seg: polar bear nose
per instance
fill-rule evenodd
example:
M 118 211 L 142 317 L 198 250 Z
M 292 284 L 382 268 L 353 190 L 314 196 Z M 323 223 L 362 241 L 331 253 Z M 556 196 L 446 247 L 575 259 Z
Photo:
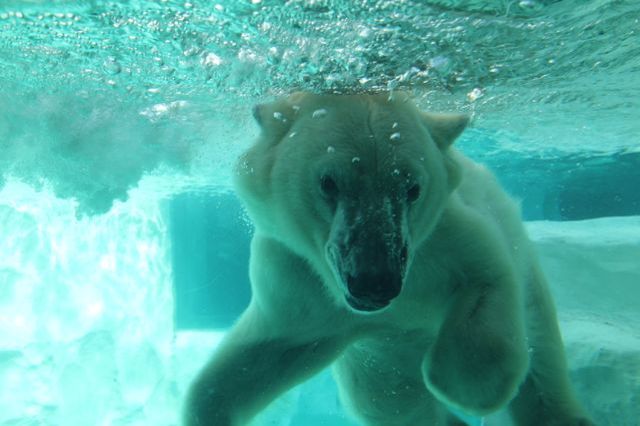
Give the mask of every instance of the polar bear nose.
M 381 309 L 389 304 L 391 300 L 398 296 L 400 292 L 402 284 L 402 279 L 400 275 L 389 272 L 367 273 L 366 272 L 347 276 L 347 286 L 349 293 L 347 300 L 355 309 L 368 311 Z

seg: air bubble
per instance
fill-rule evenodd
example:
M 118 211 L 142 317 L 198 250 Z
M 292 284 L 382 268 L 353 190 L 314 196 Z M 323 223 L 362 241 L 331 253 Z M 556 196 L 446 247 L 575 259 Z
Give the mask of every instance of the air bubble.
M 103 65 L 105 70 L 108 74 L 114 75 L 120 73 L 122 69 L 120 63 L 113 57 L 109 57 L 104 61 Z
M 322 118 L 326 116 L 327 112 L 327 110 L 325 109 L 316 109 L 312 114 L 312 118 Z
M 392 125 L 392 129 L 396 129 L 398 127 L 398 123 L 396 122 L 395 121 Z
M 214 53 L 210 52 L 206 54 L 205 54 L 202 59 L 202 65 L 210 67 L 216 67 L 222 64 L 222 59 L 217 55 Z
M 285 121 L 285 119 L 282 113 L 280 112 L 274 112 L 273 115 L 274 119 L 278 120 L 279 121 Z
M 433 68 L 439 69 L 443 69 L 448 67 L 449 63 L 450 62 L 448 58 L 444 56 L 437 56 L 435 57 L 430 59 L 429 62 L 429 66 Z
M 371 30 L 368 28 L 363 28 L 363 29 L 359 31 L 358 36 L 362 38 L 368 38 L 371 34 Z
M 360 158 L 358 157 L 353 157 L 351 161 L 353 165 L 354 164 L 358 164 L 360 162 Z
M 400 140 L 401 136 L 402 135 L 398 132 L 394 132 L 396 133 L 391 134 L 389 138 L 392 141 L 396 141 Z
M 392 176 L 399 176 L 400 174 L 400 173 L 399 169 L 394 169 L 392 172 Z
M 531 11 L 536 11 L 542 9 L 545 5 L 535 0 L 521 0 L 518 4 L 520 8 Z
M 297 132 L 292 132 L 291 134 L 290 132 L 289 138 L 292 138 L 296 136 Z
M 335 152 L 335 148 L 332 146 L 328 146 L 327 151 L 327 153 L 331 154 Z
M 190 47 L 189 47 L 183 50 L 182 55 L 185 57 L 189 57 L 197 55 L 200 51 L 200 50 L 198 47 L 194 46 Z
M 483 91 L 479 88 L 474 88 L 473 90 L 468 93 L 467 92 L 467 97 L 470 102 L 474 102 L 475 101 L 479 98 L 483 96 Z

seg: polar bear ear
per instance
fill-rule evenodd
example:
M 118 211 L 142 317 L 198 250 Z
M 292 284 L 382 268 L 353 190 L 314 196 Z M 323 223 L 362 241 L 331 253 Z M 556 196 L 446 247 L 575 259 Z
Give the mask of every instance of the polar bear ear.
M 286 99 L 268 103 L 256 105 L 253 109 L 253 116 L 261 128 L 263 135 L 274 142 L 278 140 L 287 133 L 291 126 L 297 111 Z
M 443 150 L 451 146 L 457 137 L 461 134 L 468 124 L 470 120 L 469 116 L 464 114 L 447 114 L 422 112 L 422 117 L 435 143 Z

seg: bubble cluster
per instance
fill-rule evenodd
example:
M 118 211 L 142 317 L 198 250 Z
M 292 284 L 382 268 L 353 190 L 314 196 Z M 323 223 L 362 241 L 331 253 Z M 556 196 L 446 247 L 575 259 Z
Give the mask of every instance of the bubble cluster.
M 312 118 L 316 119 L 323 118 L 327 115 L 327 110 L 323 108 L 322 109 L 318 109 L 312 112 Z
M 171 162 L 172 155 L 182 161 L 193 146 L 203 147 L 210 136 L 204 121 L 241 122 L 252 104 L 296 91 L 347 93 L 408 90 L 423 109 L 472 112 L 479 126 L 498 133 L 498 149 L 535 152 L 552 150 L 613 152 L 632 150 L 639 128 L 635 46 L 640 44 L 637 19 L 627 3 L 603 2 L 579 9 L 568 3 L 536 0 L 472 2 L 432 0 L 416 5 L 401 0 L 356 2 L 299 1 L 280 2 L 218 1 L 214 5 L 200 0 L 74 2 L 10 1 L 0 5 L 0 149 L 0 186 L 9 174 L 35 183 L 53 182 L 60 196 L 74 198 L 94 213 L 108 208 L 115 199 L 122 199 L 139 178 Z M 190 158 L 196 162 L 211 155 L 227 168 L 237 150 L 230 149 L 220 156 L 215 144 Z M 320 120 L 327 114 L 318 109 L 311 116 Z M 124 147 L 131 147 L 136 152 L 124 159 Z M 94 133 L 86 131 L 96 124 L 103 129 Z M 401 134 L 394 122 L 390 134 Z

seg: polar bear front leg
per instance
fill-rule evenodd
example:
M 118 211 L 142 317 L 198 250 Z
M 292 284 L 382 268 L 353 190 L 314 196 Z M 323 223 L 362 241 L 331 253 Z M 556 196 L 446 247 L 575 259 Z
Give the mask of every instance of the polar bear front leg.
M 489 286 L 484 286 L 484 290 L 469 289 L 463 290 L 454 303 L 434 344 L 424 360 L 422 368 L 423 374 L 428 387 L 439 399 L 470 414 L 482 416 L 492 412 L 507 404 L 515 395 L 518 388 L 526 375 L 528 364 L 523 324 L 519 314 L 512 312 L 512 306 L 517 303 L 507 292 L 498 290 Z
M 247 424 L 253 417 L 279 395 L 317 372 L 331 363 L 344 347 L 343 339 L 328 337 L 311 340 L 293 339 L 289 336 L 263 335 L 258 325 L 263 320 L 250 308 L 227 336 L 191 385 L 183 410 L 183 425 L 188 426 L 239 426 Z
M 475 246 L 474 251 L 474 261 L 462 266 L 463 270 L 452 296 L 451 304 L 436 340 L 425 357 L 422 366 L 422 373 L 429 390 L 444 402 L 469 414 L 483 416 L 504 406 L 514 397 L 528 370 L 528 356 L 525 333 L 522 296 L 514 269 L 509 263 L 509 256 L 497 247 L 491 247 L 491 240 L 481 240 L 486 247 Z

